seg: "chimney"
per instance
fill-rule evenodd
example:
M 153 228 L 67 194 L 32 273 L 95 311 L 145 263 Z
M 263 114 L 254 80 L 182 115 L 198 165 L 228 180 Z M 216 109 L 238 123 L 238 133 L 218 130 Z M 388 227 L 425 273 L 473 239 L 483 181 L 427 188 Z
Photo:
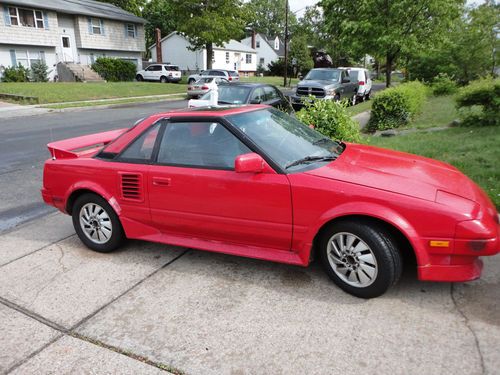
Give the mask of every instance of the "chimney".
M 256 49 L 256 34 L 255 30 L 252 30 L 251 41 L 251 48 Z
M 161 30 L 158 28 L 155 29 L 156 48 L 156 57 L 157 55 L 156 62 L 158 63 L 162 63 L 163 61 L 162 57 L 161 38 Z

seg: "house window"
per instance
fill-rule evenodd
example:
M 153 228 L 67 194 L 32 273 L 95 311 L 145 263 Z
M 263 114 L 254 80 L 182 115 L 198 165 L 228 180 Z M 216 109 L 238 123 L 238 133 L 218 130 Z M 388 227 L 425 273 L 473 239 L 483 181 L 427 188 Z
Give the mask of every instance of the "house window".
M 229 52 L 226 52 L 225 54 L 226 60 L 226 64 L 229 64 L 230 62 L 230 56 Z
M 91 18 L 91 29 L 93 34 L 98 34 L 98 35 L 102 34 L 102 27 L 100 19 L 95 18 Z
M 260 58 L 259 60 L 259 64 L 262 65 L 264 65 L 265 61 L 265 59 L 264 58 Z
M 44 52 L 42 51 L 17 50 L 16 50 L 15 52 L 16 62 L 18 65 L 20 64 L 26 68 L 31 68 L 32 64 L 36 63 L 37 62 L 44 61 Z
M 45 28 L 43 13 L 37 10 L 27 9 L 13 7 L 9 7 L 9 11 L 10 21 L 11 25 L 19 26 L 19 25 L 27 27 L 40 28 Z
M 252 55 L 250 54 L 246 54 L 246 64 L 251 64 L 252 62 Z
M 260 41 L 256 41 L 256 48 L 260 48 Z
M 127 36 L 132 38 L 136 38 L 137 36 L 136 30 L 136 26 L 133 24 L 128 24 L 126 25 L 127 29 Z

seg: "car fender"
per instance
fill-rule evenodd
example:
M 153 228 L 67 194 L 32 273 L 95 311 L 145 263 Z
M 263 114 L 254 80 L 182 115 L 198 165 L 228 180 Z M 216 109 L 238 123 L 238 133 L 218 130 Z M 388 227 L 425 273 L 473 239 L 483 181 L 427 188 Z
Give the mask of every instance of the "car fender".
M 64 201 L 65 203 L 64 207 L 67 207 L 68 200 L 75 191 L 82 190 L 89 190 L 102 197 L 108 202 L 115 211 L 118 216 L 120 216 L 122 210 L 116 198 L 100 185 L 94 182 L 86 180 L 82 180 L 75 183 L 70 186 L 66 192 Z
M 347 202 L 334 207 L 324 212 L 320 217 L 315 225 L 310 228 L 308 235 L 308 243 L 312 244 L 315 236 L 325 224 L 333 220 L 343 217 L 356 215 L 375 218 L 383 221 L 393 226 L 401 232 L 408 240 L 413 248 L 419 265 L 428 264 L 428 255 L 419 239 L 420 237 L 415 229 L 406 219 L 393 209 L 376 203 L 363 201 L 364 202 L 356 202 Z

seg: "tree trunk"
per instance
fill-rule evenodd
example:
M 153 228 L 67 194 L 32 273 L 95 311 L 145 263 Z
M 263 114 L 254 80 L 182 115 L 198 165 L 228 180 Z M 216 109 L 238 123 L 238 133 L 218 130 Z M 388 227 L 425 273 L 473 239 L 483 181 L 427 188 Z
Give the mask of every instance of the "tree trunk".
M 207 43 L 206 46 L 206 56 L 207 60 L 206 69 L 212 69 L 212 65 L 213 49 L 213 44 L 211 43 Z
M 391 86 L 391 75 L 393 66 L 394 58 L 392 55 L 388 54 L 387 53 L 386 60 L 386 86 L 387 88 Z

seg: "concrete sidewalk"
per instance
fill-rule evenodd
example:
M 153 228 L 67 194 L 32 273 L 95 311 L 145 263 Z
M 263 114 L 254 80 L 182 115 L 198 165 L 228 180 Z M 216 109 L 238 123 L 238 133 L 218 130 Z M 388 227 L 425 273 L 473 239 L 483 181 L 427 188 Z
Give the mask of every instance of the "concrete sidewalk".
M 110 254 L 99 254 L 86 249 L 75 236 L 68 216 L 57 213 L 0 236 L 0 362 L 0 373 L 31 374 L 117 373 L 126 374 L 150 373 L 223 374 L 349 374 L 372 373 L 415 374 L 495 374 L 500 366 L 500 257 L 488 258 L 482 280 L 465 284 L 423 283 L 416 281 L 414 272 L 406 271 L 399 285 L 380 298 L 366 301 L 346 295 L 328 279 L 316 263 L 307 269 L 162 245 L 133 241 L 121 250 Z

